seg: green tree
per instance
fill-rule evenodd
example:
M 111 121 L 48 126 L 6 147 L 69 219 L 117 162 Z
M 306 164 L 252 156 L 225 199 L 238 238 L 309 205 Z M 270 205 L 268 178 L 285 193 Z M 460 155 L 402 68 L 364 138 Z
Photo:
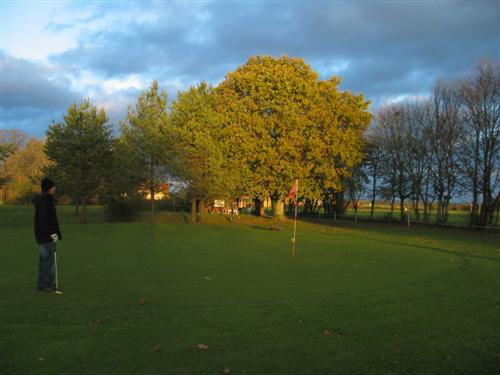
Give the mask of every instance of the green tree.
M 286 57 L 276 58 L 266 56 L 250 57 L 247 63 L 228 75 L 218 88 L 221 101 L 221 108 L 227 115 L 236 149 L 240 149 L 242 161 L 248 168 L 250 179 L 246 187 L 249 194 L 259 199 L 270 195 L 277 204 L 277 214 L 281 217 L 284 213 L 284 199 L 295 177 L 306 175 L 309 167 L 303 158 L 307 147 L 304 135 L 310 122 L 308 116 L 315 95 L 317 76 L 303 60 Z
M 9 182 L 9 178 L 5 169 L 5 164 L 10 155 L 12 155 L 18 148 L 23 146 L 26 142 L 28 138 L 27 134 L 21 131 L 14 129 L 0 129 L 0 202 L 4 202 L 6 193 L 5 188 Z
M 345 188 L 345 181 L 349 181 L 351 175 L 362 161 L 364 156 L 364 134 L 370 122 L 372 117 L 368 110 L 370 102 L 366 101 L 362 95 L 339 91 L 338 86 L 341 81 L 337 76 L 327 80 L 317 82 L 318 91 L 310 114 L 311 124 L 304 136 L 307 140 L 307 159 L 309 167 L 308 173 L 309 178 L 304 181 L 302 190 L 304 195 L 314 199 L 327 196 L 333 193 L 336 212 L 340 213 L 344 211 L 342 193 Z
M 247 63 L 228 75 L 217 89 L 220 99 L 219 111 L 224 114 L 231 137 L 232 147 L 237 151 L 240 164 L 245 166 L 244 173 L 248 176 L 245 188 L 250 195 L 260 199 L 270 195 L 276 203 L 275 213 L 279 217 L 284 216 L 284 200 L 295 178 L 301 178 L 301 197 L 318 198 L 323 190 L 334 187 L 341 190 L 340 177 L 349 174 L 349 169 L 361 161 L 363 144 L 362 135 L 370 121 L 371 117 L 367 110 L 369 104 L 362 96 L 338 91 L 337 86 L 340 80 L 335 77 L 326 81 L 318 81 L 318 75 L 300 58 L 259 56 L 250 58 Z
M 44 168 L 50 165 L 44 151 L 44 144 L 40 139 L 32 138 L 25 145 L 20 147 L 8 157 L 5 163 L 5 170 L 6 176 L 9 182 L 6 187 L 6 200 L 14 202 L 29 202 L 32 195 L 40 190 L 40 180 L 42 176 Z
M 186 91 L 179 93 L 177 99 L 172 103 L 171 124 L 169 130 L 170 138 L 175 156 L 171 158 L 172 170 L 177 178 L 188 183 L 192 201 L 192 220 L 200 219 L 204 209 L 204 205 L 208 200 L 216 198 L 231 198 L 235 189 L 236 181 L 235 173 L 239 171 L 231 166 L 235 159 L 231 157 L 229 145 L 227 141 L 228 135 L 216 107 L 217 99 L 212 88 L 203 81 L 201 84 Z M 198 210 L 200 215 L 195 215 Z
M 124 141 L 123 137 L 113 139 L 112 145 L 112 155 L 108 162 L 108 171 L 104 180 L 103 195 L 103 200 L 106 206 L 106 215 L 108 220 L 127 220 L 131 219 L 135 216 L 138 205 L 139 196 L 138 192 L 144 176 L 139 160 L 135 156 L 130 144 Z
M 121 123 L 121 129 L 123 138 L 133 152 L 144 172 L 142 179 L 143 185 L 150 193 L 151 205 L 151 221 L 154 222 L 155 204 L 155 194 L 159 189 L 159 185 L 165 182 L 167 174 L 166 164 L 167 164 L 169 146 L 167 135 L 167 129 L 169 121 L 169 117 L 167 109 L 167 95 L 165 91 L 158 92 L 158 82 L 153 81 L 149 90 L 143 91 L 139 96 L 135 105 L 129 107 L 125 123 Z
M 50 174 L 57 179 L 58 186 L 74 200 L 77 205 L 81 205 L 80 221 L 85 223 L 85 209 L 88 199 L 96 194 L 100 188 L 108 170 L 107 166 L 111 155 L 111 125 L 106 124 L 108 119 L 103 108 L 99 110 L 86 98 L 79 104 L 73 103 L 68 109 L 63 122 L 58 123 L 54 122 L 48 129 L 45 150 L 48 157 L 54 164 L 50 169 Z

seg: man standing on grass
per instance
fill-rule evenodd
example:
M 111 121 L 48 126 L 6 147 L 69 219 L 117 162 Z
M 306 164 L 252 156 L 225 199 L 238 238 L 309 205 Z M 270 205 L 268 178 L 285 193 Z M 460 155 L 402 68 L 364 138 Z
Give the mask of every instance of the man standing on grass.
M 55 241 L 62 239 L 55 207 L 54 196 L 56 189 L 54 181 L 45 177 L 41 182 L 41 193 L 36 196 L 34 201 L 35 209 L 35 233 L 36 241 L 39 246 L 39 270 L 37 284 L 38 290 L 55 291 L 55 276 L 54 261 Z

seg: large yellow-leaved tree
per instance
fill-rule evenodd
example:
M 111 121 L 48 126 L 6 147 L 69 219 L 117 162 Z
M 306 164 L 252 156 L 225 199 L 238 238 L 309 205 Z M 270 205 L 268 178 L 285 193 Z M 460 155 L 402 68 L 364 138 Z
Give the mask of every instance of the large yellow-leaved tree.
M 362 135 L 371 119 L 368 109 L 369 104 L 362 96 L 338 91 L 339 79 L 335 77 L 325 81 L 319 81 L 317 73 L 301 59 L 284 56 L 279 58 L 267 56 L 250 57 L 247 63 L 227 75 L 225 79 L 217 88 L 219 111 L 223 116 L 226 129 L 231 136 L 230 141 L 241 166 L 247 178 L 243 185 L 248 194 L 258 199 L 271 195 L 276 205 L 275 213 L 279 217 L 283 216 L 285 199 L 295 177 L 301 180 L 300 196 L 317 198 L 327 189 L 341 189 L 341 177 L 349 175 L 350 169 L 361 161 L 363 144 Z

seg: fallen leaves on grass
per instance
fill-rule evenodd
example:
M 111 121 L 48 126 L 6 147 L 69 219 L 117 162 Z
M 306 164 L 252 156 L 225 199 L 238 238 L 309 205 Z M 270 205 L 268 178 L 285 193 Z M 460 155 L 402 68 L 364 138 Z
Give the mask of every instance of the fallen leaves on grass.
M 323 335 L 328 336 L 332 335 L 331 334 L 331 332 L 327 330 L 324 330 L 323 333 Z
M 156 345 L 153 349 L 153 352 L 159 352 L 161 347 L 161 345 L 160 344 Z
M 205 350 L 209 349 L 209 346 L 205 344 L 200 343 L 200 344 L 197 345 L 197 348 L 201 350 Z
M 96 325 L 102 324 L 103 322 L 103 320 L 99 319 L 98 318 L 95 322 Z
M 39 357 L 38 360 L 40 362 L 44 361 L 44 358 L 43 357 Z
M 223 371 L 224 374 L 229 374 L 230 373 L 230 369 L 228 368 L 224 368 Z
M 140 305 L 146 305 L 146 301 L 144 299 L 140 299 L 139 302 Z

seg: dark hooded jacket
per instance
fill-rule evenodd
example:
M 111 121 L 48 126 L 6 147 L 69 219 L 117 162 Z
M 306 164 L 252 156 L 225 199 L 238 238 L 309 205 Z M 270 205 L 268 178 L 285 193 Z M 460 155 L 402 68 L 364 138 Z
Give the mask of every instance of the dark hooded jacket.
M 55 205 L 54 198 L 49 194 L 42 192 L 36 196 L 34 200 L 35 210 L 34 226 L 35 232 L 35 236 L 37 243 L 42 244 L 52 242 L 52 238 L 50 236 L 53 234 L 57 234 L 59 239 L 62 239 L 62 235 L 59 226 Z

